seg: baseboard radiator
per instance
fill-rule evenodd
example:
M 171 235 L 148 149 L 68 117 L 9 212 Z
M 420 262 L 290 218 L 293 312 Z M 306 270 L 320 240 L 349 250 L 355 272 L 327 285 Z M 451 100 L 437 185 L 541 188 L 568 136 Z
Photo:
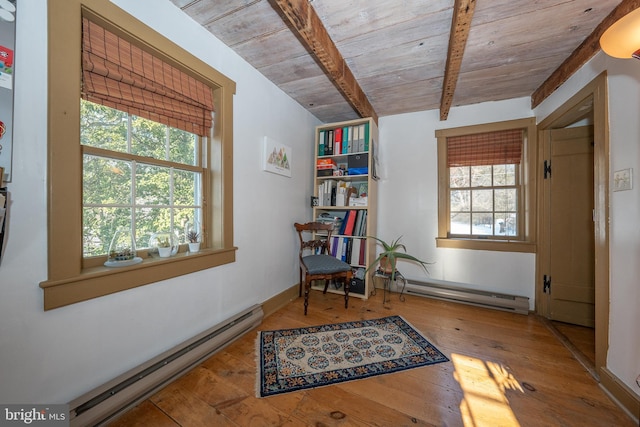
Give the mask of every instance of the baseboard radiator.
M 520 296 L 511 295 L 488 291 L 465 288 L 463 284 L 452 282 L 436 280 L 424 281 L 408 280 L 404 291 L 408 294 L 423 296 L 488 308 L 512 312 L 526 315 L 529 311 L 529 298 Z
M 254 305 L 158 356 L 78 398 L 69 403 L 70 415 L 70 426 L 93 426 L 105 424 L 121 413 L 136 405 L 210 356 L 260 324 L 263 317 L 262 306 Z

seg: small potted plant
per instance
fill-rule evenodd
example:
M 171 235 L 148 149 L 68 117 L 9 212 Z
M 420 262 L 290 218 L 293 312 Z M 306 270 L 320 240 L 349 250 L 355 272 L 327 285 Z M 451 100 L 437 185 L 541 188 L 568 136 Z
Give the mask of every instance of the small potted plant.
M 165 257 L 169 257 L 171 254 L 172 250 L 170 242 L 168 237 L 164 237 L 166 238 L 159 238 L 157 243 L 158 251 L 159 256 L 163 258 Z
M 396 272 L 396 263 L 398 259 L 402 259 L 415 262 L 421 265 L 428 275 L 427 265 L 430 264 L 407 253 L 405 245 L 400 243 L 401 237 L 398 238 L 390 243 L 388 243 L 376 237 L 368 236 L 368 237 L 376 240 L 383 248 L 383 250 L 366 270 L 365 273 L 377 265 L 378 267 L 377 271 L 390 276 L 390 280 L 394 283 Z
M 194 230 L 190 230 L 189 232 L 188 230 L 186 237 L 188 241 L 189 249 L 190 252 L 194 253 L 199 252 L 200 247 L 199 234 Z

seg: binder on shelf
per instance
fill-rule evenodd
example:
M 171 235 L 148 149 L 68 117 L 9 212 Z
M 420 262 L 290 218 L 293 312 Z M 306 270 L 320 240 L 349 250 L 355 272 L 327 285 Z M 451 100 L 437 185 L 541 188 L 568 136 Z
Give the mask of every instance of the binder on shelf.
M 370 124 L 366 123 L 362 126 L 364 126 L 363 148 L 363 150 L 361 151 L 368 152 L 369 150 L 369 125 Z
M 326 131 L 322 130 L 319 132 L 318 143 L 318 156 L 324 156 L 325 154 L 325 132 Z
M 333 236 L 330 243 L 330 254 L 335 257 L 337 252 L 338 241 L 338 237 Z
M 353 235 L 356 236 L 361 236 L 361 230 L 363 215 L 364 211 L 362 210 L 358 210 L 357 213 L 356 218 L 356 222 L 354 227 L 354 231 Z
M 352 152 L 352 142 L 351 138 L 352 136 L 351 127 L 347 126 L 343 128 L 343 139 L 345 142 L 345 148 L 344 152 L 348 154 Z
M 334 154 L 333 150 L 334 146 L 334 134 L 333 130 L 328 130 L 326 134 L 325 143 L 325 155 L 332 155 Z
M 356 266 L 361 265 L 360 260 L 360 253 L 361 239 L 357 238 L 353 238 L 355 239 L 352 239 L 352 243 L 351 254 L 350 263 L 352 266 Z
M 340 259 L 345 262 L 347 262 L 348 245 L 349 239 L 345 239 L 344 237 L 339 238 L 342 239 L 341 244 L 341 248 L 342 250 Z
M 349 236 L 353 235 L 353 234 L 357 212 L 354 210 L 349 210 L 346 217 L 345 216 L 345 221 L 346 223 L 344 231 L 342 234 Z
M 333 154 L 342 154 L 342 128 L 337 128 L 333 131 L 334 133 L 334 139 Z

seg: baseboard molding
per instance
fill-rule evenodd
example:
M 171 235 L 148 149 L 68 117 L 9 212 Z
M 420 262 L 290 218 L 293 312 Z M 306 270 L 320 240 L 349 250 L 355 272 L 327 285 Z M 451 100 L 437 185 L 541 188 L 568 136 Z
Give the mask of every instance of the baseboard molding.
M 206 330 L 125 373 L 69 402 L 69 419 L 71 427 L 83 427 L 105 425 L 154 393 L 161 388 L 175 380 L 216 352 L 222 349 L 259 325 L 264 317 L 262 308 L 256 304 Z
M 299 286 L 300 285 L 296 284 L 291 287 L 272 297 L 262 303 L 262 307 L 265 317 L 269 316 L 279 309 L 283 307 L 290 302 L 298 298 L 299 296 Z
M 634 421 L 640 425 L 640 397 L 636 394 L 625 384 L 610 371 L 606 368 L 600 368 L 600 385 L 609 396 L 622 408 L 623 408 Z

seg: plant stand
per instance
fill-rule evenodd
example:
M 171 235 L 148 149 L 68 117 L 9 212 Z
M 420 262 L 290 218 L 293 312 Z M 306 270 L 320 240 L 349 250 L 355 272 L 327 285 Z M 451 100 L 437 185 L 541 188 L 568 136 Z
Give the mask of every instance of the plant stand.
M 387 302 L 386 296 L 387 292 L 392 293 L 391 285 L 392 281 L 391 279 L 392 275 L 390 272 L 386 272 L 380 269 L 379 269 L 374 273 L 373 278 L 381 278 L 383 281 L 383 305 Z M 399 294 L 399 300 L 403 302 L 405 301 L 404 292 L 406 285 L 407 281 L 405 277 L 396 269 L 395 274 L 395 283 L 397 284 L 400 279 L 402 281 L 402 285 L 401 290 Z M 373 288 L 372 295 L 376 295 L 376 289 L 374 285 Z

